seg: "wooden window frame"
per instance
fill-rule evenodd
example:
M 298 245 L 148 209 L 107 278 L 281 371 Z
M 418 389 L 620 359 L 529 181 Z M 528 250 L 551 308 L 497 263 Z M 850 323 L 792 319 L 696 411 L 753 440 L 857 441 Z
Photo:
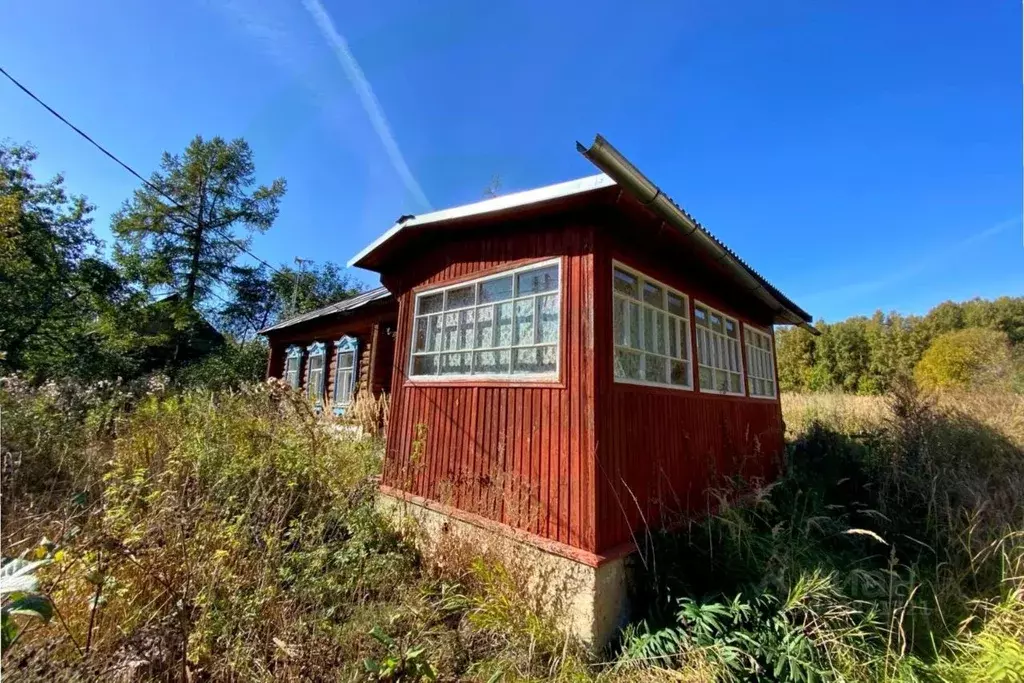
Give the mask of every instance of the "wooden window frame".
M 493 385 L 514 385 L 518 384 L 537 385 L 558 382 L 561 375 L 564 316 L 565 269 L 562 257 L 555 257 L 512 266 L 437 286 L 414 291 L 411 299 L 412 309 L 410 319 L 407 371 L 408 381 L 414 384 L 464 384 L 468 382 L 481 382 Z M 511 298 L 492 303 L 492 324 L 496 325 L 497 304 L 512 303 L 512 323 L 514 333 L 516 323 L 515 306 L 517 302 L 533 299 L 533 312 L 534 344 L 476 348 L 478 316 L 474 313 L 472 346 L 456 353 L 470 352 L 470 373 L 442 374 L 439 363 L 437 374 L 413 374 L 414 362 L 417 357 L 436 356 L 439 362 L 446 350 L 416 352 L 417 321 L 427 315 L 444 315 L 469 310 L 477 311 L 486 304 L 475 302 L 471 305 L 447 309 L 447 291 L 471 286 L 478 287 L 482 282 L 511 277 L 513 288 Z M 554 347 L 555 366 L 553 371 L 534 373 L 511 373 L 515 359 L 516 349 Z M 555 290 L 523 295 L 518 295 L 518 274 L 551 266 L 557 267 L 557 284 Z M 472 368 L 475 363 L 475 353 L 482 351 L 506 351 L 510 352 L 509 373 L 473 373 Z M 551 342 L 537 341 L 540 330 L 539 302 L 541 297 L 554 295 L 558 319 L 555 339 Z M 419 315 L 420 300 L 440 293 L 446 294 L 439 313 Z
M 612 309 L 610 317 L 611 322 L 613 377 L 614 383 L 687 391 L 693 391 L 695 387 L 695 358 L 692 346 L 692 319 L 689 295 L 618 260 L 612 259 L 611 278 L 611 293 Z M 679 361 L 687 363 L 689 369 L 687 375 L 688 385 L 656 382 L 644 379 L 622 378 L 616 376 L 614 370 L 615 352 L 620 349 L 632 351 L 640 353 L 640 373 L 642 378 L 645 374 L 645 356 L 651 354 L 667 360 L 666 372 L 671 373 L 670 362 Z M 685 358 L 675 358 L 666 354 L 646 351 L 645 346 L 643 315 L 646 308 L 666 313 L 669 323 L 678 323 L 677 340 L 681 350 L 685 342 L 686 354 Z M 639 340 L 640 348 L 636 349 L 618 344 L 615 335 L 615 301 L 617 297 L 640 305 L 640 329 Z M 638 281 L 638 299 L 633 299 L 615 291 L 615 270 L 621 270 L 635 276 Z M 643 285 L 648 282 L 662 289 L 666 303 L 665 308 L 660 309 L 644 301 L 643 296 Z M 681 298 L 686 313 L 685 317 L 669 312 L 667 305 L 667 297 L 669 292 Z M 664 327 L 664 338 L 665 350 L 669 348 L 669 324 Z
M 717 389 L 704 387 L 700 380 L 700 367 L 706 367 L 716 371 L 735 372 L 727 368 L 722 368 L 706 364 L 699 358 L 700 350 L 699 342 L 694 350 L 694 355 L 696 363 L 695 378 L 701 393 L 705 393 L 738 397 L 747 397 L 746 385 L 745 350 L 741 324 L 738 318 L 727 314 L 698 300 L 694 300 L 693 317 L 693 328 L 695 341 L 697 339 L 701 329 L 706 329 L 709 335 L 722 335 L 727 341 L 731 339 L 725 332 L 719 333 L 699 325 L 697 319 L 696 310 L 698 306 L 707 310 L 709 314 L 714 313 L 723 318 L 723 328 L 726 320 L 732 321 L 736 327 L 737 337 L 731 341 L 736 341 L 741 390 L 739 392 L 723 391 Z
M 355 337 L 344 335 L 335 342 L 335 363 L 333 397 L 332 395 L 333 410 L 336 415 L 342 415 L 355 397 L 358 372 L 358 355 L 359 343 Z M 350 373 L 349 382 L 349 400 L 343 403 L 339 401 L 339 389 L 341 385 L 341 357 L 342 353 L 352 353 L 352 367 L 347 369 Z
M 307 398 L 313 401 L 317 407 L 321 407 L 323 403 L 326 382 L 327 366 L 327 362 L 326 345 L 322 342 L 314 342 L 307 347 L 308 353 L 306 363 L 306 394 Z M 312 380 L 312 360 L 317 357 L 322 359 L 321 367 L 319 369 L 319 386 L 314 397 L 313 391 L 314 387 Z
M 762 400 L 778 400 L 779 392 L 778 379 L 775 375 L 776 355 L 774 344 L 774 336 L 769 332 L 744 322 L 743 327 L 743 333 L 744 359 L 746 363 L 746 381 L 744 385 L 749 397 Z M 750 345 L 749 341 L 751 335 L 760 335 L 768 340 L 769 354 L 767 365 L 770 377 L 759 376 L 752 373 L 753 364 L 750 355 L 751 350 L 761 351 L 765 350 Z M 774 388 L 773 395 L 756 394 L 751 391 L 749 382 L 753 379 L 764 381 L 772 381 Z
M 282 378 L 292 389 L 297 390 L 301 387 L 301 377 L 303 353 L 302 347 L 298 345 L 291 345 L 286 348 L 285 356 L 284 371 L 282 374 Z M 293 360 L 297 360 L 297 366 L 294 371 L 294 382 L 289 381 L 289 365 Z

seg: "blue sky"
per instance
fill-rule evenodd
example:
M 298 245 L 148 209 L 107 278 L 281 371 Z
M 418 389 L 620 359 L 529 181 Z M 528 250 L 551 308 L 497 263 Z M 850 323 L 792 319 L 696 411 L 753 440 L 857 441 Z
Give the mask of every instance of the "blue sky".
M 834 320 L 879 309 L 921 313 L 942 300 L 1024 293 L 1024 249 L 1022 245 L 1021 7 L 1016 2 L 692 2 L 482 3 L 458 0 L 345 3 L 334 0 L 185 0 L 175 3 L 40 0 L 6 6 L 0 64 L 60 111 L 147 176 L 164 150 L 181 151 L 194 134 L 248 138 L 262 179 L 284 176 L 290 186 L 277 224 L 252 249 L 268 261 L 289 262 L 296 256 L 343 263 L 402 215 L 474 201 L 495 174 L 507 192 L 589 175 L 595 170 L 573 147 L 599 131 L 718 236 L 816 317 Z M 109 216 L 136 186 L 134 179 L 64 127 L 4 80 L 0 82 L 0 136 L 36 144 L 41 174 L 64 172 L 69 187 L 97 204 L 97 232 L 107 238 Z

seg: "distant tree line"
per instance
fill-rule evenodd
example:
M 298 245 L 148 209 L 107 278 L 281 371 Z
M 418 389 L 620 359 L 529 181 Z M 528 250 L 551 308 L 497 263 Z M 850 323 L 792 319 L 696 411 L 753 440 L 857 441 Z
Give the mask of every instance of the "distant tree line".
M 182 154 L 164 154 L 159 167 L 114 214 L 110 228 L 115 240 L 110 259 L 92 228 L 94 208 L 84 196 L 68 193 L 63 176 L 40 181 L 32 169 L 37 156 L 31 146 L 0 142 L 0 375 L 16 372 L 37 382 L 63 376 L 89 381 L 120 378 L 127 380 L 155 371 L 222 382 L 259 378 L 265 366 L 266 349 L 256 332 L 280 319 L 355 294 L 359 288 L 341 268 L 328 262 L 298 272 L 284 264 L 276 266 L 248 256 L 252 235 L 265 232 L 274 225 L 287 186 L 282 178 L 258 185 L 251 149 L 245 141 L 195 137 Z
M 923 316 L 877 312 L 871 317 L 858 316 L 836 323 L 817 322 L 814 327 L 821 333 L 817 336 L 801 328 L 779 329 L 776 337 L 780 388 L 784 391 L 840 391 L 864 394 L 882 394 L 903 378 L 914 379 L 925 388 L 973 388 L 983 386 L 1021 389 L 1024 382 L 1022 355 L 1024 351 L 1024 297 L 1006 297 L 990 300 L 976 299 L 960 303 L 949 301 L 939 304 Z

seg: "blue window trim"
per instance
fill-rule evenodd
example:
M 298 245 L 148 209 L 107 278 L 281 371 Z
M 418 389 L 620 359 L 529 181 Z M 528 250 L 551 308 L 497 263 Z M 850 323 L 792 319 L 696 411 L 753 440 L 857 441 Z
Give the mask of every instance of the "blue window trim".
M 300 384 L 300 375 L 302 367 L 302 360 L 303 351 L 301 347 L 297 345 L 292 345 L 286 348 L 285 367 L 284 378 L 287 382 L 288 366 L 293 359 L 298 358 L 299 360 L 299 366 L 296 370 L 295 377 L 295 384 L 289 383 L 293 389 L 297 389 Z
M 326 359 L 326 345 L 322 342 L 315 342 L 307 347 L 308 355 L 306 366 L 307 392 L 308 397 L 311 388 L 309 384 L 309 376 L 311 365 L 311 360 L 317 356 L 323 357 L 324 361 L 321 367 L 320 382 L 316 394 L 315 404 L 318 408 L 322 406 L 327 366 Z
M 340 386 L 339 377 L 341 369 L 339 360 L 340 353 L 353 352 L 353 362 L 349 384 L 349 391 L 350 401 L 354 397 L 358 371 L 358 340 L 354 337 L 346 335 L 338 339 L 335 343 L 335 374 L 333 404 L 333 410 L 336 415 L 343 415 L 348 404 L 339 404 L 338 399 L 338 391 Z

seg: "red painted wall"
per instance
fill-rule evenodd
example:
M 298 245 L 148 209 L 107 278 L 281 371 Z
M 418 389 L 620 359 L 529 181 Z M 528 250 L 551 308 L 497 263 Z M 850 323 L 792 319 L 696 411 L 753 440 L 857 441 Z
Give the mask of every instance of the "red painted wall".
M 395 341 L 391 408 L 383 484 L 590 552 L 595 548 L 594 505 L 594 458 L 592 286 L 593 278 L 592 229 L 564 222 L 515 221 L 487 231 L 485 237 L 478 231 L 436 240 L 436 247 L 417 254 L 415 261 L 385 273 L 382 279 L 399 300 L 398 332 Z M 407 378 L 415 291 L 557 256 L 561 257 L 561 293 L 560 380 L 538 384 L 480 380 L 418 383 Z
M 596 230 L 595 271 L 595 341 L 597 458 L 596 519 L 598 552 L 605 552 L 630 541 L 646 525 L 657 526 L 679 520 L 680 514 L 709 510 L 717 503 L 715 496 L 730 476 L 771 479 L 778 473 L 784 443 L 781 410 L 778 400 L 700 393 L 698 376 L 694 376 L 694 391 L 616 383 L 614 379 L 612 325 L 612 277 L 613 259 L 689 295 L 691 348 L 696 368 L 696 344 L 693 309 L 695 299 L 740 320 L 771 332 L 770 313 L 731 286 L 728 280 L 694 258 L 692 251 L 668 243 L 626 238 L 621 226 L 611 222 Z M 746 356 L 742 323 L 740 345 L 745 377 Z M 643 221 L 643 217 L 626 211 L 630 220 Z

